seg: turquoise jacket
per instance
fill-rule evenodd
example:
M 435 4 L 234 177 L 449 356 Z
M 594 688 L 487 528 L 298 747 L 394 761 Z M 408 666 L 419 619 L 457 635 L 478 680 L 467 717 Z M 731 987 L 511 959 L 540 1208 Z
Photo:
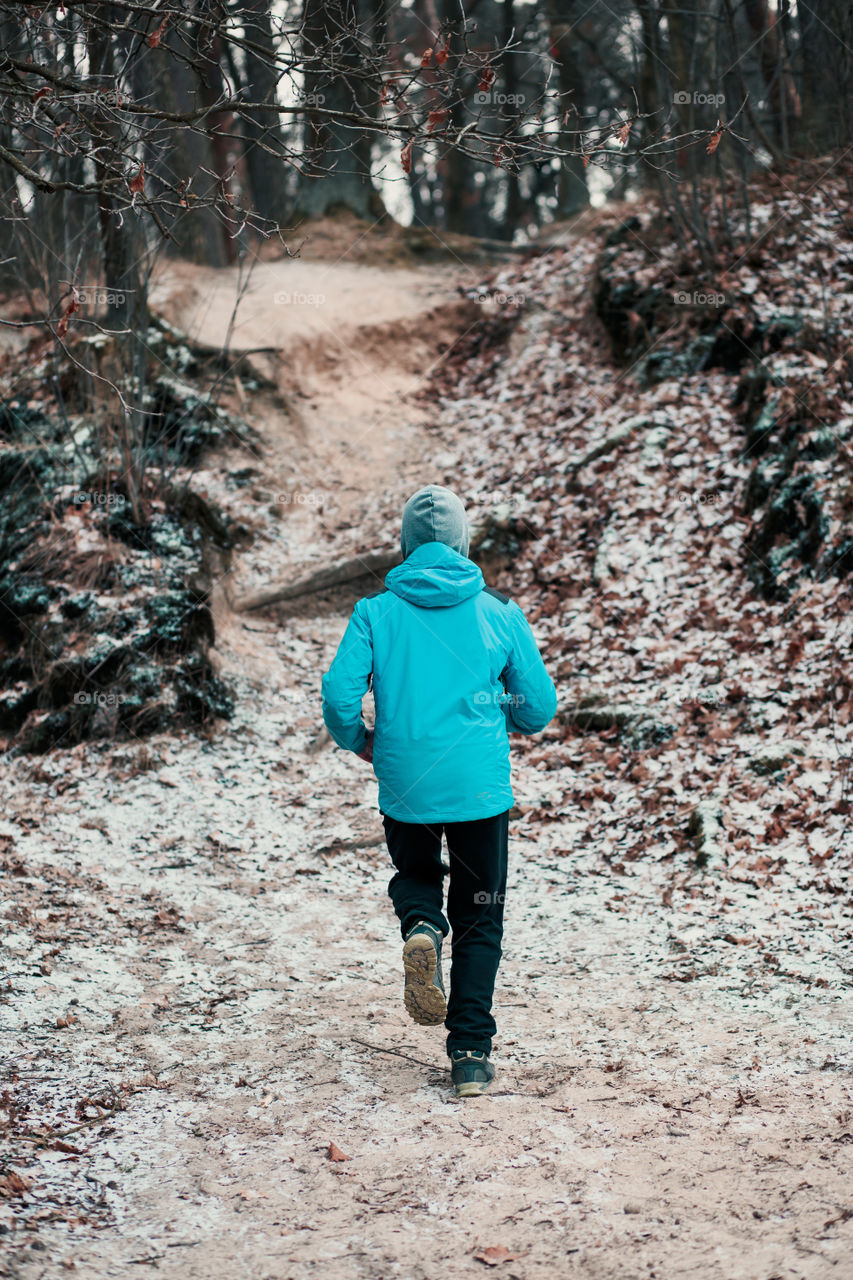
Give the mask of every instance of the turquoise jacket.
M 442 542 L 427 542 L 418 547 L 385 578 L 385 590 L 358 601 L 330 669 L 322 679 L 323 718 L 338 746 L 359 753 L 367 741 L 361 702 L 372 681 L 375 706 L 374 770 L 379 784 L 380 812 L 409 823 L 442 823 L 486 818 L 508 810 L 514 802 L 510 783 L 509 732 L 531 734 L 542 730 L 556 713 L 556 693 L 524 613 L 514 602 L 486 587 L 479 567 Z

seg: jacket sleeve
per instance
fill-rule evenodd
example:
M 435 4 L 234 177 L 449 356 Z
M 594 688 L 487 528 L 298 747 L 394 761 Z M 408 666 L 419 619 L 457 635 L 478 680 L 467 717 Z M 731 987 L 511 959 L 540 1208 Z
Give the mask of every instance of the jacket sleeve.
M 362 611 L 362 602 L 358 601 L 331 666 L 322 678 L 322 711 L 325 724 L 337 745 L 344 749 L 359 753 L 366 743 L 366 729 L 362 716 L 362 700 L 368 688 L 373 665 L 373 652 L 370 626 Z
M 503 674 L 504 686 L 509 696 L 503 707 L 509 733 L 518 732 L 528 735 L 540 732 L 552 720 L 557 708 L 557 697 L 554 684 L 547 672 L 529 623 L 519 607 L 511 601 L 512 619 L 512 649 Z

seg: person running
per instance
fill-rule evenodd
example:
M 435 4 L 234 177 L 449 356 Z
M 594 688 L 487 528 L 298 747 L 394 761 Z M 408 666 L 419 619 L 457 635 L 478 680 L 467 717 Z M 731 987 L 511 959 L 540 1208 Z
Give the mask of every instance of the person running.
M 556 693 L 522 609 L 506 596 L 486 585 L 479 567 L 469 559 L 469 526 L 464 506 L 455 492 L 434 484 L 418 490 L 404 506 L 401 535 L 402 563 L 386 575 L 384 589 L 358 601 L 322 686 L 323 720 L 337 745 L 372 763 L 378 782 L 378 801 L 394 873 L 388 889 L 403 935 L 404 1001 L 409 1016 L 421 1026 L 446 1024 L 452 1083 L 459 1098 L 482 1094 L 492 1082 L 493 992 L 501 954 L 508 851 L 508 818 L 512 803 L 509 733 L 539 733 L 556 714 Z M 449 1000 L 444 989 L 441 959 L 443 939 L 453 930 Z M 376 726 L 368 730 L 362 715 L 362 699 L 372 685 Z M 442 835 L 446 840 L 449 864 L 447 914 L 443 908 Z

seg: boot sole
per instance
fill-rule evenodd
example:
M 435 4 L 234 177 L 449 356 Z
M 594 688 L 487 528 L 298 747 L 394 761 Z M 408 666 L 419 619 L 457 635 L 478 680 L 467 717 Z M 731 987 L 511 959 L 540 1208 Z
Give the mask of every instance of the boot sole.
M 485 1082 L 467 1082 L 460 1085 L 456 1086 L 456 1097 L 463 1098 L 481 1096 L 486 1092 L 494 1081 L 490 1080 Z
M 438 957 L 436 949 L 430 938 L 424 934 L 416 934 L 406 941 L 403 951 L 405 978 L 404 1002 L 407 1013 L 417 1025 L 432 1026 L 442 1024 L 447 1016 L 446 997 L 434 981 L 438 966 Z

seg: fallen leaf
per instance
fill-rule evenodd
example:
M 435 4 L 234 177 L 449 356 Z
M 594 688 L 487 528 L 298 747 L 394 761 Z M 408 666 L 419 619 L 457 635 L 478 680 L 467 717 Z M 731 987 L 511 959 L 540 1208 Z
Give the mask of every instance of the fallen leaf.
M 328 1153 L 329 1160 L 335 1162 L 346 1161 L 350 1159 L 350 1157 L 344 1154 L 338 1146 L 334 1142 L 330 1142 Z
M 13 1171 L 0 1178 L 0 1197 L 5 1198 L 19 1197 L 24 1195 L 31 1185 L 31 1181 L 25 1178 Z
M 484 1263 L 489 1266 L 495 1266 L 510 1260 L 514 1260 L 515 1255 L 502 1245 L 485 1247 L 481 1252 L 474 1255 L 475 1259 Z

